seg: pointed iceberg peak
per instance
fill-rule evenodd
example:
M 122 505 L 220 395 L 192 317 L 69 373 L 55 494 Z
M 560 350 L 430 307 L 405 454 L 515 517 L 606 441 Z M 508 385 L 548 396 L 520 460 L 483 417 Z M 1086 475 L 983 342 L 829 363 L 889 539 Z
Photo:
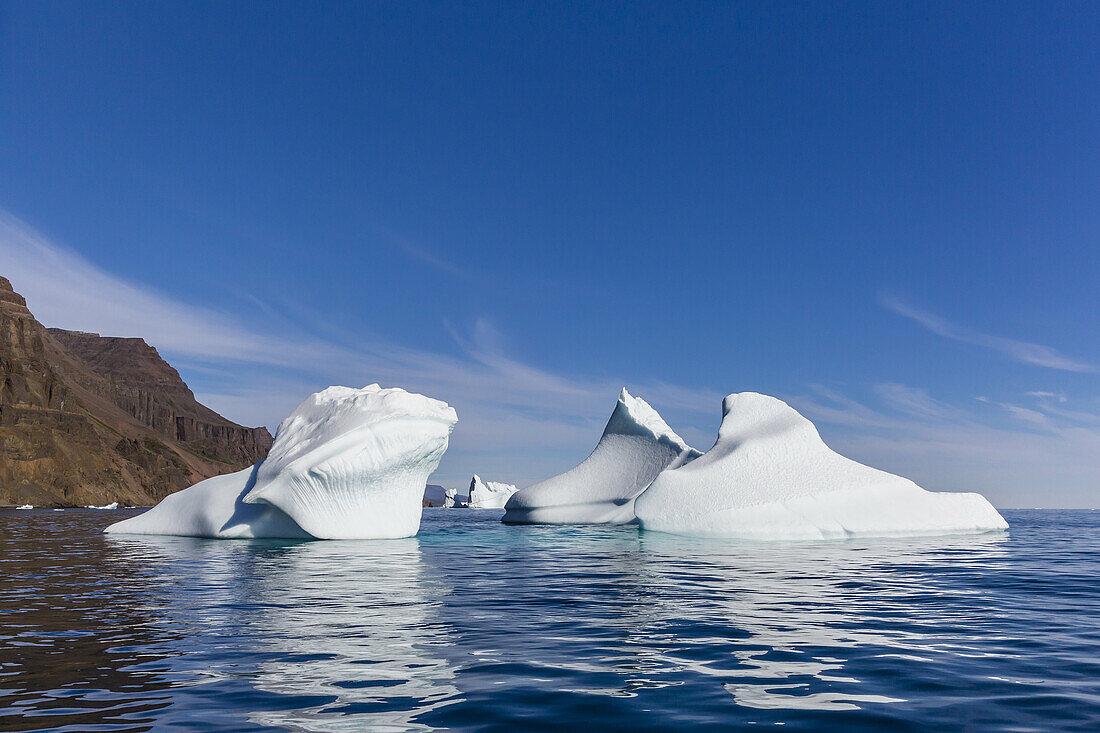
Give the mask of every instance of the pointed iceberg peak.
M 507 501 L 504 521 L 510 523 L 626 523 L 634 521 L 633 501 L 662 470 L 689 462 L 702 454 L 683 441 L 647 402 L 633 396 L 624 388 L 596 447 L 587 459 L 569 471 L 518 491 Z
M 723 402 L 723 421 L 714 447 L 689 465 L 662 471 L 634 504 L 642 528 L 686 535 L 772 540 L 832 539 L 859 536 L 898 536 L 973 533 L 1007 529 L 1007 523 L 979 493 L 930 493 L 909 480 L 859 463 L 834 452 L 823 441 L 812 423 L 782 400 L 753 392 L 728 395 Z
M 472 509 L 498 509 L 503 508 L 508 500 L 517 490 L 516 486 L 502 482 L 484 481 L 479 475 L 474 474 L 470 483 L 468 507 Z
M 656 410 L 643 399 L 630 394 L 626 387 L 622 387 L 616 406 L 603 434 L 647 435 L 692 454 L 692 458 L 702 454 L 690 447 L 665 421 Z

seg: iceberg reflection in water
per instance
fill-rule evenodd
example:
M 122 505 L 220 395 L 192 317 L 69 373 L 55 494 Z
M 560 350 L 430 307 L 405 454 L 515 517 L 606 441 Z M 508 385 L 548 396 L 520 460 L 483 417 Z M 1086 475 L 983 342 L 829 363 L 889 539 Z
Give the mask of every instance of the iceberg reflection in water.
M 189 579 L 173 586 L 164 606 L 167 625 L 185 627 L 202 618 L 201 635 L 214 642 L 209 650 L 199 647 L 190 653 L 212 657 L 204 668 L 204 685 L 244 675 L 257 693 L 295 702 L 293 709 L 247 711 L 249 720 L 261 726 L 289 727 L 299 730 L 360 730 L 365 715 L 373 729 L 416 730 L 428 727 L 414 724 L 413 716 L 455 701 L 454 673 L 435 649 L 448 642 L 445 625 L 438 623 L 441 598 L 450 590 L 444 578 L 427 576 L 417 539 L 307 542 L 217 541 L 157 536 L 110 539 L 119 552 L 155 556 L 161 564 L 158 572 Z M 223 658 L 221 651 L 237 646 L 247 652 L 239 657 Z
M 226 730 L 292 729 L 303 730 L 547 729 L 576 726 L 613 730 L 711 728 L 783 724 L 789 729 L 1093 728 L 1100 722 L 1100 600 L 1093 579 L 1100 570 L 1100 520 L 1095 513 L 1013 512 L 1010 533 L 935 538 L 754 544 L 679 537 L 626 526 L 507 526 L 499 523 L 501 511 L 425 510 L 422 534 L 406 540 L 304 542 L 103 536 L 104 512 L 2 512 L 0 611 L 5 619 L 0 727 L 9 727 L 11 715 L 37 715 L 33 726 L 112 729 L 195 727 Z
M 984 568 L 1004 559 L 1005 534 L 855 542 L 790 543 L 771 548 L 754 543 L 697 542 L 694 554 L 686 543 L 647 533 L 642 543 L 657 558 L 655 587 L 687 583 L 710 600 L 708 613 L 719 634 L 727 622 L 748 636 L 730 658 L 711 663 L 680 659 L 680 663 L 698 673 L 735 680 L 723 685 L 741 706 L 772 709 L 854 710 L 868 703 L 901 703 L 903 698 L 861 693 L 862 681 L 845 672 L 848 650 L 881 648 L 914 661 L 930 661 L 926 654 L 965 653 L 967 642 L 945 637 L 941 631 L 956 622 L 963 625 L 977 621 L 966 608 L 921 614 L 920 609 L 929 607 L 926 586 L 908 587 L 901 577 L 950 565 L 956 570 Z M 699 618 L 698 603 L 672 603 L 659 610 L 664 617 Z M 875 587 L 889 587 L 887 594 L 851 592 Z M 890 618 L 908 617 L 905 627 L 889 623 Z M 903 569 L 905 573 L 892 583 L 889 576 Z

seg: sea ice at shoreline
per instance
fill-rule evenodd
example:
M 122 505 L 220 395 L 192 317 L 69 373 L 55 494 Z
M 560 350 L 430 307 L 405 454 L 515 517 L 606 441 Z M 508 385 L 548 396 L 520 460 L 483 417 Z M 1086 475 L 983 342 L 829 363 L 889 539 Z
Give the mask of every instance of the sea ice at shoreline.
M 571 470 L 518 491 L 506 502 L 505 523 L 627 523 L 635 520 L 633 501 L 663 469 L 682 465 L 702 454 L 688 446 L 643 399 L 632 397 L 624 387 L 597 446 L 587 459 Z
M 643 529 L 687 535 L 762 540 L 804 540 L 843 538 L 855 536 L 900 536 L 975 533 L 1007 529 L 1007 523 L 985 498 L 976 493 L 935 493 L 924 490 L 911 481 L 858 463 L 833 452 L 821 439 L 813 424 L 781 400 L 753 392 L 728 395 L 723 402 L 723 421 L 714 447 L 690 464 L 663 471 L 635 501 L 635 510 Z
M 449 436 L 458 419 L 454 410 L 443 402 L 397 388 L 383 389 L 374 383 L 362 389 L 331 387 L 307 398 L 280 425 L 267 458 L 238 473 L 214 477 L 169 496 L 150 511 L 106 528 L 110 533 L 161 534 L 225 538 L 248 537 L 319 538 L 395 538 L 412 536 L 418 531 L 426 478 L 437 466 L 448 445 Z
M 519 490 L 516 486 L 501 482 L 485 481 L 475 473 L 470 482 L 468 508 L 473 509 L 499 509 L 504 507 L 510 497 Z

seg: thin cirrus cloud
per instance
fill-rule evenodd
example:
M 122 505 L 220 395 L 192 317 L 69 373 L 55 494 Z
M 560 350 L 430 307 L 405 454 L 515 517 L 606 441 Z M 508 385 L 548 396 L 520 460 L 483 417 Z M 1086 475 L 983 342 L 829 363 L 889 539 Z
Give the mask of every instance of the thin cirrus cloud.
M 103 271 L 75 252 L 57 245 L 10 213 L 0 210 L 0 257 L 5 275 L 27 300 L 37 318 L 45 324 L 115 336 L 141 336 L 166 352 L 185 355 L 199 360 L 248 362 L 272 365 L 285 365 L 296 349 L 305 346 L 324 351 L 327 345 L 317 342 L 293 343 L 246 328 L 226 314 L 210 309 L 182 303 Z
M 454 330 L 457 354 L 413 348 L 332 331 L 319 322 L 316 328 L 295 328 L 269 304 L 262 304 L 262 317 L 249 322 L 241 316 L 183 302 L 106 272 L 75 252 L 57 244 L 15 216 L 0 210 L 0 271 L 26 299 L 34 315 L 47 325 L 119 336 L 141 336 L 181 369 L 203 402 L 240 423 L 274 426 L 306 395 L 335 383 L 358 385 L 374 382 L 399 386 L 449 401 L 460 413 L 460 425 L 437 479 L 458 483 L 477 470 L 513 482 L 528 482 L 565 468 L 594 443 L 624 382 L 661 408 L 682 413 L 716 413 L 721 394 L 661 382 L 639 383 L 618 379 L 581 378 L 550 373 L 507 355 L 502 338 L 488 321 L 479 319 L 467 337 Z M 439 269 L 437 261 L 424 264 Z
M 54 243 L 15 217 L 0 210 L 0 270 L 27 299 L 32 311 L 45 324 L 122 336 L 143 336 L 179 367 L 205 404 L 243 424 L 275 426 L 306 394 L 336 383 L 359 385 L 377 381 L 445 399 L 457 408 L 461 420 L 434 481 L 456 486 L 465 483 L 473 472 L 523 485 L 573 466 L 595 443 L 623 383 L 652 403 L 689 442 L 704 450 L 712 443 L 723 392 L 667 383 L 555 374 L 514 358 L 488 320 L 479 320 L 467 333 L 452 328 L 454 353 L 406 347 L 323 328 L 294 327 L 275 304 L 262 304 L 253 318 L 180 301 L 102 270 L 77 253 Z M 1080 406 L 1063 394 L 1034 390 L 1030 405 L 990 399 L 962 406 L 943 403 L 917 387 L 887 382 L 872 387 L 873 402 L 863 402 L 828 387 L 811 387 L 811 393 L 787 400 L 819 425 L 828 443 L 851 457 L 913 478 L 929 489 L 981 490 L 1000 506 L 1097 506 L 1096 476 L 1100 474 L 1100 414 L 1090 402 Z M 943 336 L 996 349 L 1028 363 L 1074 371 L 1093 371 L 1092 367 L 1040 346 L 980 335 L 890 299 L 886 306 Z
M 973 330 L 950 322 L 940 317 L 915 308 L 888 294 L 883 294 L 880 298 L 882 305 L 895 313 L 913 321 L 935 334 L 952 340 L 975 345 L 1003 353 L 1017 362 L 1059 370 L 1083 373 L 1098 372 L 1097 366 L 1077 360 L 1062 354 L 1050 347 L 1038 344 L 985 334 Z
M 920 389 L 898 384 L 879 384 L 873 389 L 877 404 L 866 403 L 823 386 L 811 386 L 809 394 L 791 395 L 786 400 L 818 425 L 827 444 L 848 457 L 905 476 L 930 489 L 979 491 L 1000 507 L 1097 507 L 1100 470 L 1100 412 L 1067 409 L 1045 397 L 1031 395 L 1032 405 L 978 398 L 971 407 L 945 405 Z

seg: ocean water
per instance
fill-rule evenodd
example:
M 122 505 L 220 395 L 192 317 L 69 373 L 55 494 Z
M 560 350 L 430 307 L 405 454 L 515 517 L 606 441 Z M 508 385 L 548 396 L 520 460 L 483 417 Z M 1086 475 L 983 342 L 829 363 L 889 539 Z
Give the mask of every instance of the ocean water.
M 499 524 L 500 511 L 427 510 L 419 537 L 395 541 L 288 542 L 106 537 L 99 530 L 133 511 L 0 511 L 0 730 L 560 730 L 715 730 L 773 728 L 783 730 L 1100 730 L 1100 512 L 1006 511 L 1010 532 L 976 537 L 777 544 L 700 541 L 617 527 L 516 527 Z

